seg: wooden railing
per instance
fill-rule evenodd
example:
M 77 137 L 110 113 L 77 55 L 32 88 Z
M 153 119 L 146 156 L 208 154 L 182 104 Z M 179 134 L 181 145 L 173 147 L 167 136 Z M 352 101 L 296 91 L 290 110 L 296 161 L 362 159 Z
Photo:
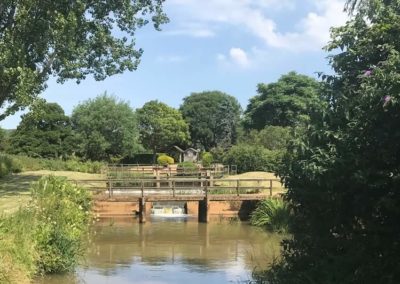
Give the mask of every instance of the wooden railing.
M 200 167 L 196 168 L 184 167 L 178 167 L 177 165 L 173 165 L 165 167 L 158 165 L 150 165 L 128 164 L 109 164 L 106 170 L 107 177 L 115 179 L 134 178 L 142 178 L 142 179 L 155 177 L 160 179 L 166 177 L 172 177 L 176 178 L 189 176 L 194 177 L 208 176 L 221 177 L 225 175 L 237 174 L 237 167 L 234 165 L 229 166 L 227 165 L 216 165 L 209 167 Z
M 199 178 L 195 179 L 191 178 L 182 178 L 178 179 L 115 179 L 93 180 L 73 180 L 76 184 L 98 193 L 108 194 L 109 197 L 125 195 L 129 195 L 141 197 L 161 195 L 169 195 L 173 197 L 180 196 L 204 196 L 220 194 L 223 195 L 234 195 L 236 196 L 253 194 L 271 196 L 275 193 L 282 193 L 282 186 L 279 179 L 217 179 Z

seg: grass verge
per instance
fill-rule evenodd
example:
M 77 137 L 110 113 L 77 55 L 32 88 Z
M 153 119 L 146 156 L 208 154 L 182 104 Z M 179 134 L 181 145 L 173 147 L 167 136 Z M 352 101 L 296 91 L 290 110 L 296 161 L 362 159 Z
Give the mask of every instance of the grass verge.
M 90 197 L 88 191 L 78 187 L 61 177 L 48 176 L 42 178 L 31 187 L 32 201 L 29 206 L 21 208 L 11 215 L 4 215 L 0 217 L 0 283 L 29 283 L 34 275 L 49 273 L 57 273 L 70 271 L 74 269 L 84 251 L 83 246 L 83 236 L 87 230 L 90 218 Z

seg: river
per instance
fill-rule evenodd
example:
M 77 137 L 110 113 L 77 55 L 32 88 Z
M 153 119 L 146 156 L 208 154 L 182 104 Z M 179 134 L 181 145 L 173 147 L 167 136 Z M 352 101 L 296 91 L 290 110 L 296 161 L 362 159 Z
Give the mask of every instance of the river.
M 231 283 L 249 283 L 253 271 L 258 269 L 267 267 L 273 259 L 279 256 L 280 252 L 279 244 L 281 237 L 277 235 L 268 233 L 245 223 L 221 221 L 207 224 L 199 223 L 195 220 L 178 218 L 171 219 L 161 218 L 152 218 L 145 224 L 138 224 L 136 219 L 103 219 L 95 224 L 92 229 L 85 262 L 77 269 L 76 273 L 50 276 L 38 280 L 37 283 L 55 284 L 78 283 L 99 284 L 112 283 L 125 284 L 129 283 L 144 284 L 188 283 L 192 284 Z

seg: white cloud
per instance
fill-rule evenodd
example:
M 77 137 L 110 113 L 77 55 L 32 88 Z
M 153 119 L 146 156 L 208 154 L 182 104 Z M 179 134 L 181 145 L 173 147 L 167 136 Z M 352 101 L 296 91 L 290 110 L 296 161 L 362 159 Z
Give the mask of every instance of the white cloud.
M 169 33 L 184 34 L 195 36 L 212 36 L 217 33 L 216 27 L 223 25 L 228 26 L 232 26 L 237 29 L 244 29 L 263 41 L 267 47 L 272 47 L 295 51 L 314 50 L 318 50 L 327 43 L 329 36 L 329 30 L 331 26 L 338 26 L 344 24 L 347 18 L 347 14 L 343 12 L 344 0 L 304 0 L 301 2 L 311 4 L 311 10 L 291 28 L 286 27 L 287 32 L 280 32 L 279 26 L 271 17 L 277 9 L 294 9 L 300 2 L 293 0 L 209 0 L 205 1 L 197 0 L 171 0 L 166 4 L 175 9 L 177 18 L 174 21 L 190 22 L 190 27 L 183 29 L 179 29 Z M 195 30 L 201 27 L 200 32 Z M 269 18 L 266 13 L 270 14 Z
M 197 23 L 184 22 L 180 23 L 179 28 L 165 32 L 165 34 L 170 35 L 182 35 L 195 37 L 202 38 L 213 37 L 215 36 L 215 32 L 205 24 Z
M 247 55 L 245 51 L 240 48 L 231 48 L 229 52 L 230 57 L 233 62 L 240 66 L 240 67 L 245 68 L 250 66 L 250 62 Z
M 222 65 L 221 66 L 226 68 L 239 67 L 239 69 L 247 69 L 251 67 L 252 67 L 252 63 L 248 55 L 243 49 L 236 47 L 231 47 L 227 55 L 221 53 L 217 54 L 216 58 L 218 63 Z

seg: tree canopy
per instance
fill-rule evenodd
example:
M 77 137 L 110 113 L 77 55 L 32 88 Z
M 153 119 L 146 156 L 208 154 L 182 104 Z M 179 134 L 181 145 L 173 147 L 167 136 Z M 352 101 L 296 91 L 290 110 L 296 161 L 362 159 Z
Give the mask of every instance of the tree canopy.
M 267 149 L 272 150 L 281 150 L 286 148 L 291 137 L 290 128 L 286 127 L 274 126 L 268 126 L 263 129 L 259 131 L 254 129 L 246 133 L 242 133 L 239 137 L 238 142 L 239 144 L 256 145 L 261 146 Z
M 92 160 L 106 160 L 110 161 L 113 158 L 121 158 L 131 156 L 142 149 L 139 140 L 139 133 L 136 115 L 127 102 L 117 100 L 114 96 L 103 94 L 94 99 L 90 99 L 80 104 L 74 108 L 72 115 L 73 126 L 77 135 L 80 140 L 80 148 L 79 152 L 82 157 Z
M 231 145 L 235 142 L 237 135 L 237 128 L 240 118 L 241 108 L 236 98 L 219 91 L 207 91 L 199 93 L 193 93 L 184 99 L 183 103 L 180 109 L 187 123 L 188 121 L 191 138 L 196 147 L 199 146 L 206 150 L 208 150 L 214 147 L 227 147 Z
M 291 227 L 293 238 L 285 244 L 284 265 L 276 267 L 272 283 L 399 283 L 400 227 L 398 223 L 400 216 L 400 73 L 400 25 L 400 1 L 374 1 L 367 14 L 361 9 L 345 26 L 333 29 L 332 40 L 326 49 L 336 53 L 329 58 L 336 75 L 323 76 L 330 88 L 323 96 L 329 108 L 314 114 L 304 137 L 298 137 L 290 148 L 285 170 L 281 172 L 288 187 L 288 198 L 292 204 L 294 218 Z
M 152 150 L 154 154 L 158 151 L 164 151 L 176 144 L 178 145 L 187 144 L 189 141 L 189 137 L 188 126 L 179 111 L 159 101 L 150 101 L 143 105 L 143 107 L 137 110 L 139 124 L 140 138 L 145 148 Z
M 69 117 L 65 115 L 64 110 L 57 103 L 45 103 L 34 108 L 29 112 L 21 117 L 22 119 L 16 130 L 11 134 L 10 141 L 11 147 L 9 147 L 9 152 L 16 154 L 24 154 L 35 157 L 52 158 L 56 158 L 67 157 L 73 153 L 73 134 L 70 119 Z
M 111 0 L 100 1 L 84 0 L 73 1 L 61 0 L 56 1 L 32 0 L 27 1 L 4 0 L 0 1 L 0 108 L 4 109 L 0 115 L 0 120 L 21 108 L 31 104 L 38 94 L 46 88 L 46 82 L 50 76 L 55 76 L 60 83 L 70 79 L 75 79 L 78 83 L 89 75 L 93 75 L 96 80 L 101 80 L 107 77 L 128 70 L 132 71 L 137 68 L 143 50 L 135 47 L 135 32 L 151 20 L 157 29 L 168 20 L 162 9 L 163 0 L 153 0 L 141 1 L 123 0 L 119 1 Z
M 257 88 L 258 95 L 250 99 L 249 103 L 244 114 L 244 120 L 243 124 L 246 129 L 254 129 L 261 130 L 267 125 L 288 127 L 295 125 L 308 120 L 309 109 L 314 106 L 318 106 L 321 102 L 319 97 L 320 83 L 311 77 L 291 72 L 280 78 L 277 82 L 268 84 L 259 84 Z

